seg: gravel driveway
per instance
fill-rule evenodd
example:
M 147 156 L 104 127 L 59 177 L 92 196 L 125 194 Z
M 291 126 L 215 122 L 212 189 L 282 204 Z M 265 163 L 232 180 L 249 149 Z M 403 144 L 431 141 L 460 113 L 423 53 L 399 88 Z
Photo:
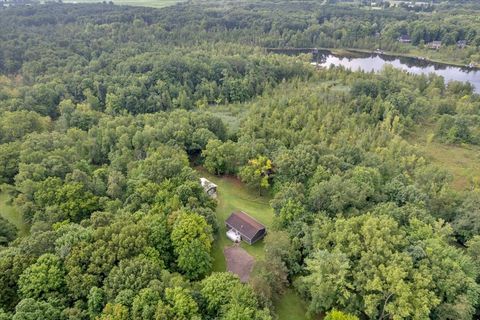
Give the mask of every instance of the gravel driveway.
M 240 278 L 241 282 L 247 282 L 254 265 L 255 259 L 243 249 L 240 247 L 235 245 L 233 246 L 227 247 L 224 249 L 224 253 L 227 265 L 227 269 L 228 271 L 238 275 Z

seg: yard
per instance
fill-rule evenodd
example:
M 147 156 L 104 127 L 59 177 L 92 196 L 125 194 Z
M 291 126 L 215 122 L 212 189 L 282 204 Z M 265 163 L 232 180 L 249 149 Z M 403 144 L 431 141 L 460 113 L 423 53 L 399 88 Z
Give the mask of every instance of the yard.
M 219 233 L 215 242 L 213 250 L 214 264 L 213 271 L 226 271 L 226 265 L 224 253 L 224 248 L 232 245 L 232 243 L 226 236 L 225 221 L 232 212 L 236 210 L 241 210 L 246 212 L 267 227 L 267 232 L 272 225 L 274 216 L 273 211 L 269 205 L 269 197 L 258 196 L 257 192 L 250 190 L 240 181 L 236 178 L 231 176 L 225 176 L 219 177 L 211 175 L 204 168 L 196 167 L 201 176 L 206 178 L 218 185 L 218 196 L 217 217 L 219 225 Z M 306 306 L 293 290 L 289 289 L 286 293 L 275 305 L 280 320 L 296 320 L 307 319 L 305 315 L 306 311 Z M 264 258 L 264 248 L 263 241 L 258 241 L 253 246 L 243 242 L 239 245 L 257 260 Z

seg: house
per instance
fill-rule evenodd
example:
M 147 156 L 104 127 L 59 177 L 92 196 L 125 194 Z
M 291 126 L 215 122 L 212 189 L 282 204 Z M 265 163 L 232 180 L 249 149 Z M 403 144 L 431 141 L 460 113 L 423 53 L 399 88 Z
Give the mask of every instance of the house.
M 208 195 L 213 198 L 216 198 L 217 194 L 217 185 L 213 183 L 207 179 L 202 177 L 201 179 L 200 177 L 200 183 L 203 188 Z
M 431 49 L 437 50 L 441 48 L 442 44 L 442 42 L 440 41 L 433 41 L 429 43 L 428 42 L 427 46 L 430 50 Z
M 411 37 L 410 39 L 409 35 L 401 35 L 398 39 L 399 42 L 404 43 L 411 43 Z
M 233 241 L 238 242 L 242 240 L 250 244 L 252 244 L 261 239 L 265 236 L 266 232 L 266 227 L 246 213 L 242 211 L 236 211 L 231 214 L 227 219 L 225 223 L 227 230 L 227 237 Z

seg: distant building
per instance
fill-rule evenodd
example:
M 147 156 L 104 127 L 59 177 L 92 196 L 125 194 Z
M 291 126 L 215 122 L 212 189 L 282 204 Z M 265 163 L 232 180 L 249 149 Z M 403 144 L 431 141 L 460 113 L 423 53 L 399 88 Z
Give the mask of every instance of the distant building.
M 266 227 L 246 213 L 242 211 L 236 211 L 238 212 L 233 212 L 225 222 L 227 230 L 227 237 L 235 242 L 239 242 L 242 240 L 250 244 L 252 244 L 261 239 L 265 236 L 266 232 Z
M 441 48 L 442 44 L 442 42 L 440 41 L 433 41 L 427 44 L 427 48 L 437 50 Z
M 404 43 L 411 43 L 411 37 L 410 39 L 409 35 L 401 35 L 398 39 L 399 42 Z
M 410 2 L 410 6 L 413 7 L 427 7 L 431 5 L 431 3 L 427 2 L 415 1 L 414 3 Z
M 389 3 L 394 7 L 402 7 L 411 8 L 427 8 L 433 6 L 433 1 L 428 2 L 424 1 L 414 1 L 394 0 L 390 0 Z
M 217 185 L 213 183 L 207 179 L 202 177 L 201 179 L 200 177 L 200 183 L 203 188 L 208 195 L 213 198 L 216 198 L 217 194 Z
M 461 49 L 465 48 L 467 45 L 467 41 L 465 40 L 461 40 L 457 41 L 457 47 Z

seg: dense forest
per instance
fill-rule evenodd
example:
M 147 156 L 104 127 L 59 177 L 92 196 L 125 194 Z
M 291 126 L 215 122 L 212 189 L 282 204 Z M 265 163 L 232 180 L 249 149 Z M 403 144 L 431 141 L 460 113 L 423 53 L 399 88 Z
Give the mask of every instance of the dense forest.
M 298 319 L 476 319 L 480 313 L 480 172 L 473 172 L 467 189 L 452 188 L 450 173 L 429 160 L 408 139 L 419 126 L 433 127 L 431 139 L 443 145 L 480 145 L 480 97 L 469 83 L 448 82 L 436 75 L 412 75 L 387 66 L 381 73 L 354 72 L 343 68 L 317 68 L 310 63 L 311 55 L 289 56 L 267 53 L 269 47 L 301 47 L 376 48 L 380 37 L 382 45 L 401 53 L 398 36 L 409 33 L 414 47 L 439 39 L 461 58 L 480 62 L 480 21 L 475 2 L 453 2 L 427 14 L 399 7 L 376 11 L 345 3 L 306 1 L 191 2 L 160 9 L 117 6 L 112 4 L 51 4 L 14 7 L 0 10 L 0 181 L 30 232 L 23 234 L 7 219 L 0 217 L 0 319 L 26 320 L 275 319 L 279 316 L 274 303 L 290 288 L 306 303 L 306 312 Z M 265 260 L 258 262 L 248 284 L 228 272 L 212 272 L 212 246 L 222 236 L 216 214 L 217 202 L 207 195 L 198 180 L 198 166 L 217 176 L 235 176 L 257 194 L 271 196 L 275 224 L 264 240 Z M 461 51 L 455 46 L 458 40 L 468 40 L 469 46 Z
M 407 54 L 463 64 L 480 64 L 478 49 L 480 45 L 480 6 L 477 1 L 452 1 L 436 3 L 429 12 L 418 12 L 407 7 L 386 7 L 381 10 L 374 10 L 361 2 L 325 1 L 277 1 L 223 1 L 221 5 L 215 2 L 195 1 L 158 10 L 117 8 L 105 4 L 96 9 L 65 6 L 61 15 L 51 15 L 49 10 L 31 8 L 23 13 L 18 21 L 19 16 L 4 15 L 2 30 L 10 30 L 12 26 L 21 27 L 14 33 L 24 38 L 9 38 L 7 33 L 2 35 L 2 49 L 7 50 L 0 62 L 0 70 L 4 69 L 8 72 L 14 72 L 32 58 L 39 64 L 28 40 L 37 41 L 44 38 L 62 52 L 70 46 L 75 46 L 74 52 L 88 60 L 90 55 L 98 54 L 98 50 L 111 50 L 112 42 L 90 47 L 91 34 L 74 23 L 87 23 L 85 14 L 100 11 L 104 13 L 92 22 L 91 28 L 103 19 L 102 24 L 135 22 L 136 29 L 126 34 L 120 28 L 115 35 L 122 44 L 134 37 L 143 37 L 143 42 L 154 44 L 159 41 L 163 44 L 190 48 L 190 44 L 225 42 L 263 47 L 352 48 L 372 50 L 379 49 L 389 52 Z M 442 45 L 436 51 L 427 47 L 432 41 L 440 41 Z M 69 23 L 70 29 L 53 30 L 53 25 Z M 400 36 L 408 36 L 410 43 L 398 42 Z M 32 66 L 33 77 L 42 67 Z M 40 30 L 32 27 L 41 25 L 45 27 Z M 97 36 L 100 31 L 112 32 L 112 30 L 96 30 Z M 53 50 L 50 55 L 62 54 Z M 463 44 L 459 49 L 458 42 L 463 40 Z

